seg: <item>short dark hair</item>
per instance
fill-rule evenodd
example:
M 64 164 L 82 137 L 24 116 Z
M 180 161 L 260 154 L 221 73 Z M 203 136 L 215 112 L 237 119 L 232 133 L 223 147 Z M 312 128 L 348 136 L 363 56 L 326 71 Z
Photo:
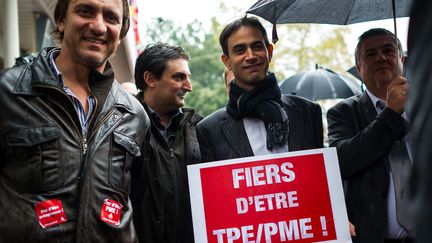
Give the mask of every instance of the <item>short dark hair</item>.
M 383 35 L 387 35 L 397 43 L 397 47 L 399 51 L 399 55 L 401 56 L 403 55 L 403 51 L 401 43 L 399 39 L 393 33 L 386 29 L 380 28 L 373 28 L 363 33 L 358 39 L 358 43 L 355 49 L 355 61 L 356 67 L 359 63 L 360 59 L 360 49 L 365 39 L 372 37 Z
M 223 53 L 228 56 L 228 38 L 236 31 L 241 27 L 246 26 L 248 26 L 256 28 L 262 33 L 264 40 L 266 46 L 268 46 L 270 43 L 267 36 L 267 33 L 264 27 L 261 23 L 256 17 L 252 17 L 244 16 L 244 17 L 237 19 L 225 26 L 221 33 L 219 37 L 219 42 L 221 46 Z
M 154 75 L 156 79 L 160 79 L 162 76 L 166 68 L 166 63 L 171 60 L 181 58 L 187 61 L 189 60 L 189 56 L 182 47 L 170 45 L 166 43 L 157 42 L 152 44 L 147 45 L 143 51 L 139 55 L 136 61 L 135 67 L 135 71 L 134 76 L 136 85 L 139 90 L 145 90 L 147 86 L 144 80 L 144 73 L 147 71 Z
M 54 19 L 57 25 L 66 18 L 68 6 L 69 6 L 70 0 L 58 0 L 54 11 Z M 128 0 L 122 0 L 123 9 L 122 28 L 121 26 L 120 37 L 121 39 L 125 37 L 129 29 L 130 25 L 130 11 L 129 7 Z M 64 33 L 59 31 L 58 27 L 56 27 L 56 28 L 52 33 L 55 39 L 62 41 L 64 36 Z

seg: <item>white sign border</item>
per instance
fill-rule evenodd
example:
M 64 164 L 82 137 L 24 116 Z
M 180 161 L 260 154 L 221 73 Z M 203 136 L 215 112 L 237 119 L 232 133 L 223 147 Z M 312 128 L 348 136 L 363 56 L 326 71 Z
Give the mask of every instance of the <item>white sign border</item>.
M 327 178 L 333 216 L 334 218 L 336 234 L 337 240 L 323 241 L 327 243 L 350 243 L 352 242 L 350 234 L 347 214 L 344 197 L 342 182 L 340 174 L 339 165 L 336 149 L 332 147 L 330 148 L 315 149 L 291 152 L 240 158 L 213 162 L 191 165 L 187 166 L 188 174 L 189 188 L 191 204 L 195 242 L 203 243 L 207 242 L 207 235 L 201 182 L 200 169 L 219 166 L 265 160 L 286 157 L 290 157 L 315 154 L 323 154 Z

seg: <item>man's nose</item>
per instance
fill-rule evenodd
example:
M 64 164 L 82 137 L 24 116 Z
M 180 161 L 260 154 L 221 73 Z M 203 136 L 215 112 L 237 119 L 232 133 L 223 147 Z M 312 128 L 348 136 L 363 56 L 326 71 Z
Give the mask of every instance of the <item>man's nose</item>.
M 256 58 L 256 55 L 253 49 L 251 48 L 247 48 L 246 53 L 246 57 L 247 59 L 251 59 Z
M 190 78 L 188 77 L 183 83 L 183 89 L 189 92 L 192 92 L 192 84 Z
M 382 51 L 378 51 L 377 56 L 377 60 L 380 61 L 384 61 L 388 60 L 388 58 L 386 54 Z
M 107 26 L 106 26 L 104 18 L 102 14 L 96 14 L 92 19 L 90 23 L 90 28 L 92 32 L 98 35 L 100 35 L 106 32 L 107 30 Z

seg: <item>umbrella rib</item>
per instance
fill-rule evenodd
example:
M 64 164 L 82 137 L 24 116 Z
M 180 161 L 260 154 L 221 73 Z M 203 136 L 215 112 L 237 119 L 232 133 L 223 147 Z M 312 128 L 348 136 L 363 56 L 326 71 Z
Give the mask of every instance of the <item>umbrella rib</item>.
M 346 25 L 348 22 L 349 16 L 350 16 L 353 9 L 354 3 L 355 2 L 358 0 L 353 0 L 349 2 L 351 3 L 349 8 L 349 12 L 346 17 L 344 24 Z
M 333 98 L 336 98 L 336 91 L 334 86 L 332 82 L 331 83 L 331 78 L 329 77 L 327 73 L 323 72 L 325 79 L 327 82 L 329 86 L 332 93 Z

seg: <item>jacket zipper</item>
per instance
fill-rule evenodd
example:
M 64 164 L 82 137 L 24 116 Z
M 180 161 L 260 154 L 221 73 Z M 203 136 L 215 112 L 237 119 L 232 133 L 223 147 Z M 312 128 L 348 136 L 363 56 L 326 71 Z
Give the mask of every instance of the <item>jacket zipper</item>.
M 52 102 L 56 105 L 65 113 L 72 123 L 76 131 L 78 131 L 78 137 L 80 141 L 80 142 L 83 146 L 81 148 L 82 151 L 84 151 L 84 145 L 85 143 L 84 139 L 82 135 L 82 130 L 80 126 L 79 129 L 71 116 L 68 111 L 65 110 L 63 106 L 59 105 L 57 102 Z M 58 91 L 72 103 L 71 98 L 70 100 L 69 96 L 65 95 L 63 91 L 56 87 L 41 85 L 33 85 L 35 86 L 49 89 L 53 90 Z M 84 152 L 83 155 L 85 154 Z

